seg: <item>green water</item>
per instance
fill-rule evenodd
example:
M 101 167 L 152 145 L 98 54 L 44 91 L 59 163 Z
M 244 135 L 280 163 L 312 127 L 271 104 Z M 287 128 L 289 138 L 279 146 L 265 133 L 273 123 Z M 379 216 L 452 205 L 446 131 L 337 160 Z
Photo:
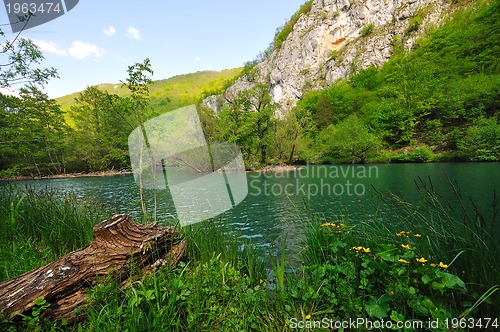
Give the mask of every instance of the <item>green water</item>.
M 457 186 L 465 198 L 470 197 L 486 215 L 491 213 L 493 192 L 500 190 L 500 163 L 438 163 L 430 164 L 336 165 L 327 165 L 305 166 L 296 172 L 247 173 L 248 195 L 242 203 L 213 220 L 230 233 L 264 247 L 280 244 L 285 235 L 290 246 L 298 245 L 303 231 L 300 217 L 306 214 L 304 207 L 323 214 L 326 220 L 335 220 L 348 217 L 350 222 L 354 223 L 358 221 L 373 218 L 373 205 L 377 203 L 376 190 L 383 193 L 389 191 L 401 195 L 411 201 L 419 201 L 415 182 L 423 181 L 434 186 L 441 195 L 451 201 L 456 200 L 450 182 Z M 139 190 L 132 175 L 121 175 L 106 177 L 92 177 L 14 181 L 21 186 L 33 186 L 38 190 L 51 188 L 66 192 L 75 192 L 80 196 L 93 196 L 107 205 L 109 215 L 116 213 L 127 213 L 140 220 L 141 215 L 139 196 Z M 175 224 L 175 209 L 168 191 L 163 191 L 158 194 L 158 221 L 166 224 Z M 150 197 L 148 207 L 153 208 L 152 194 L 148 193 Z M 378 210 L 390 208 L 378 203 Z

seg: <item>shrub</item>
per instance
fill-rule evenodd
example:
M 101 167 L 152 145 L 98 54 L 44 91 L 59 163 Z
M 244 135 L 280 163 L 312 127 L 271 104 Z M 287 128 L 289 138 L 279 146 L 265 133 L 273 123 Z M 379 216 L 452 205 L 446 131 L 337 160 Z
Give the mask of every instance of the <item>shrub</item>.
M 474 125 L 468 128 L 463 138 L 458 141 L 458 147 L 459 151 L 465 154 L 471 161 L 500 161 L 500 124 L 498 124 L 497 119 L 493 117 L 488 119 L 484 118 L 480 118 L 475 121 Z
M 429 162 L 433 161 L 435 157 L 433 152 L 428 146 L 422 145 L 424 146 L 420 146 L 413 149 L 409 152 L 409 160 L 417 162 Z

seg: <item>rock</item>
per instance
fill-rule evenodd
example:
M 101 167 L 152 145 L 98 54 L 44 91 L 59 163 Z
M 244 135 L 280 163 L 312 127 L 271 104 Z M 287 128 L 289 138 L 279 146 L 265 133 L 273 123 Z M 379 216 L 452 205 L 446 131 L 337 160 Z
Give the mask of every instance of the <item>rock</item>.
M 281 114 L 293 108 L 298 100 L 302 98 L 305 90 L 325 88 L 340 79 L 349 77 L 355 71 L 366 68 L 372 65 L 379 66 L 388 60 L 392 53 L 392 44 L 394 36 L 399 36 L 406 48 L 411 49 L 419 32 L 406 33 L 411 18 L 421 14 L 422 22 L 419 31 L 430 23 L 439 24 L 450 11 L 449 1 L 441 0 L 314 0 L 310 12 L 300 16 L 292 31 L 279 49 L 275 49 L 261 62 L 254 67 L 254 73 L 240 78 L 224 93 L 224 98 L 229 101 L 237 95 L 238 91 L 251 88 L 257 82 L 268 84 L 272 101 L 281 106 Z M 374 32 L 366 36 L 361 35 L 362 28 L 369 24 L 374 24 Z M 221 105 L 215 107 L 212 96 L 203 103 L 217 110 Z

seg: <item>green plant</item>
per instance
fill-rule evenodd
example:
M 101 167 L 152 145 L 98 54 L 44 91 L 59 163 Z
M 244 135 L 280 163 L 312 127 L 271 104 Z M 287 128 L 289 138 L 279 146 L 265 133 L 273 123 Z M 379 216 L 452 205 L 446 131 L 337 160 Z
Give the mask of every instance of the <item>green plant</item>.
M 21 321 L 22 321 L 20 325 L 26 330 L 35 331 L 35 332 L 44 331 L 45 324 L 41 324 L 43 323 L 40 316 L 50 305 L 42 295 L 41 297 L 34 299 L 34 305 L 31 310 L 31 315 L 16 314 L 21 317 Z M 12 322 L 7 321 L 3 323 L 9 324 Z
M 362 37 L 365 37 L 371 35 L 375 27 L 376 26 L 372 23 L 369 24 L 365 25 L 361 30 L 360 32 Z
M 433 317 L 441 319 L 453 317 L 456 312 L 449 309 L 449 301 L 457 294 L 466 294 L 467 290 L 463 281 L 457 276 L 447 271 L 448 266 L 441 262 L 431 262 L 431 258 L 421 254 L 419 248 L 425 241 L 422 234 L 406 231 L 398 232 L 398 243 L 376 243 L 361 245 L 362 242 L 367 242 L 365 233 L 358 227 L 348 225 L 338 222 L 324 222 L 312 229 L 308 238 L 307 257 L 312 258 L 312 264 L 305 266 L 309 276 L 308 281 L 318 294 L 316 308 L 317 312 L 310 313 L 314 316 L 327 312 L 329 317 L 339 319 L 362 312 L 375 319 L 390 319 L 395 322 L 409 319 Z M 459 304 L 454 303 L 455 310 L 461 310 Z
M 496 227 L 498 199 L 494 194 L 492 198 L 491 211 L 481 210 L 471 198 L 466 198 L 454 182 L 449 181 L 452 200 L 446 200 L 441 193 L 437 192 L 432 183 L 419 179 L 416 183 L 420 198 L 419 202 L 410 202 L 395 194 L 386 195 L 378 192 L 378 196 L 389 209 L 392 219 L 396 218 L 396 222 L 391 225 L 383 225 L 383 223 L 363 223 L 363 229 L 378 242 L 399 243 L 400 237 L 389 236 L 386 234 L 395 233 L 395 227 L 413 227 L 418 224 L 421 229 L 425 229 L 427 233 L 424 242 L 419 238 L 422 255 L 426 257 L 434 257 L 434 263 L 438 263 L 436 257 L 445 262 L 451 262 L 447 268 L 449 272 L 459 276 L 466 283 L 468 290 L 467 294 L 458 297 L 457 300 L 468 306 L 474 305 L 476 315 L 487 317 L 499 311 L 500 297 L 497 291 L 500 284 L 500 264 L 496 258 L 500 253 L 500 248 L 498 244 Z M 465 313 L 470 314 L 471 309 L 466 307 L 456 314 Z M 385 218 L 383 212 L 378 218 Z
M 500 161 L 500 125 L 495 117 L 487 119 L 481 117 L 475 121 L 474 125 L 468 128 L 463 138 L 458 141 L 458 150 L 470 157 L 468 158 L 473 161 Z
M 89 243 L 93 237 L 92 227 L 100 220 L 104 219 L 109 210 L 91 198 L 79 198 L 73 194 L 62 195 L 58 192 L 53 190 L 35 190 L 31 188 L 22 189 L 14 186 L 2 186 L 0 190 L 0 220 L 5 221 L 0 223 L 0 240 L 8 245 L 0 247 L 0 281 L 8 279 L 40 266 Z
M 286 237 L 285 235 L 281 248 L 281 253 L 279 258 L 277 259 L 272 259 L 273 269 L 274 273 L 274 277 L 276 278 L 277 285 L 281 296 L 284 296 L 286 290 L 285 285 L 285 274 L 287 265 L 286 256 Z
M 412 161 L 419 162 L 429 162 L 433 161 L 435 157 L 434 154 L 431 149 L 427 146 L 423 145 L 410 150 L 408 158 Z
M 405 34 L 408 35 L 413 32 L 418 30 L 423 21 L 422 17 L 420 16 L 415 16 L 410 19 L 409 24 L 406 30 L 405 29 Z

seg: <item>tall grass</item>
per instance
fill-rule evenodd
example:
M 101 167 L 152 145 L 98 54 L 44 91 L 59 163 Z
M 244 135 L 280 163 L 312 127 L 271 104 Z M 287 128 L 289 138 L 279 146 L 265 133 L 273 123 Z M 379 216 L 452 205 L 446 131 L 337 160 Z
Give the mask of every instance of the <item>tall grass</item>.
M 483 209 L 479 208 L 477 202 L 463 194 L 457 184 L 448 179 L 452 199 L 446 199 L 433 185 L 431 180 L 426 181 L 420 178 L 414 183 L 420 198 L 418 202 L 410 202 L 403 197 L 392 193 L 377 193 L 380 203 L 375 210 L 375 219 L 365 220 L 357 229 L 357 236 L 362 238 L 369 243 L 400 243 L 401 239 L 395 233 L 404 230 L 422 234 L 424 241 L 419 241 L 421 250 L 427 257 L 445 260 L 450 265 L 449 270 L 456 274 L 466 282 L 469 292 L 478 298 L 485 294 L 490 294 L 478 308 L 480 316 L 487 317 L 500 314 L 500 259 L 500 233 L 498 229 L 499 223 L 499 198 L 493 191 L 489 208 L 483 208 L 488 204 L 482 204 Z M 383 222 L 392 219 L 391 223 Z
M 56 259 L 69 252 L 88 244 L 92 239 L 93 234 L 92 229 L 95 224 L 105 218 L 104 211 L 99 204 L 78 198 L 74 195 L 64 195 L 52 190 L 36 191 L 31 188 L 24 189 L 12 186 L 2 186 L 0 190 L 0 240 L 2 244 L 0 248 L 0 282 L 9 279 Z
M 237 236 L 226 234 L 217 219 L 182 228 L 182 233 L 187 239 L 186 258 L 174 268 L 162 268 L 147 275 L 132 275 L 132 282 L 124 288 L 110 276 L 90 291 L 84 320 L 78 326 L 66 327 L 49 325 L 46 330 L 69 329 L 83 331 L 109 331 L 118 329 L 132 331 L 292 331 L 292 324 L 327 318 L 337 320 L 356 317 L 391 320 L 460 317 L 499 317 L 498 296 L 499 272 L 497 233 L 494 226 L 497 221 L 497 197 L 493 202 L 493 214 L 485 214 L 473 203 L 463 198 L 457 187 L 452 185 L 456 198 L 453 202 L 445 200 L 430 183 L 419 181 L 416 186 L 422 198 L 419 202 L 410 202 L 397 195 L 379 193 L 381 203 L 359 223 L 351 223 L 348 211 L 339 211 L 338 220 L 327 220 L 313 211 L 299 212 L 296 217 L 306 224 L 301 267 L 291 268 L 286 258 L 286 239 L 276 254 L 260 252 L 248 244 L 243 245 Z M 90 241 L 92 225 L 103 217 L 93 206 L 71 196 L 58 197 L 56 193 L 46 192 L 37 194 L 30 190 L 23 191 L 3 187 L 0 197 L 1 237 L 5 246 L 1 248 L 2 278 L 12 277 Z M 395 235 L 404 230 L 412 250 L 401 248 L 402 238 Z M 447 267 L 432 267 L 429 262 L 445 262 Z M 424 265 L 420 261 L 424 256 L 428 260 Z M 12 271 L 7 265 L 18 264 Z

